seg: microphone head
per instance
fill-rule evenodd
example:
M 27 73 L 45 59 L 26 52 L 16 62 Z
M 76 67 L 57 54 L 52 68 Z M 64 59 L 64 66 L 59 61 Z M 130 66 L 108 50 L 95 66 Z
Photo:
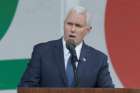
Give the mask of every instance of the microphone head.
M 75 41 L 70 39 L 66 41 L 66 48 L 69 50 L 74 50 L 76 46 L 75 42 L 73 42 Z
M 71 54 L 73 62 L 78 62 L 78 60 L 75 49 L 76 45 L 77 44 L 73 41 L 75 40 L 67 40 L 66 43 L 66 47 L 69 51 Z

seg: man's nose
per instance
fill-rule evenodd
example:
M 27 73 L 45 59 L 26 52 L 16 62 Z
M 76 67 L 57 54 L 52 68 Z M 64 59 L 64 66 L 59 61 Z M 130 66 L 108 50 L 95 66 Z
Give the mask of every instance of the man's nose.
M 72 27 L 71 31 L 74 32 L 76 31 L 76 29 L 75 25 L 72 25 Z

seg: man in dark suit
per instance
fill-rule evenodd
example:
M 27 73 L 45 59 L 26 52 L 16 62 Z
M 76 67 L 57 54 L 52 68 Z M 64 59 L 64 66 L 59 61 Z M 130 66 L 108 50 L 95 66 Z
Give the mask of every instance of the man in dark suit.
M 85 44 L 83 40 L 87 33 L 91 31 L 91 29 L 89 15 L 86 9 L 78 6 L 79 7 L 72 8 L 65 19 L 64 24 L 64 35 L 62 39 L 46 42 L 48 43 L 42 43 L 35 46 L 33 51 L 31 60 L 23 76 L 19 85 L 19 87 L 73 87 L 75 86 L 70 86 L 68 85 L 69 79 L 69 73 L 67 73 L 68 63 L 71 54 L 69 49 L 67 49 L 66 42 L 70 40 L 73 40 L 76 46 L 75 48 L 77 59 L 81 60 L 75 64 L 76 68 L 76 76 L 78 76 L 78 83 L 78 87 L 100 87 L 109 88 L 114 87 L 112 80 L 110 76 L 110 73 L 108 69 L 107 56 L 101 52 Z M 73 82 L 77 82 L 76 80 L 72 78 Z

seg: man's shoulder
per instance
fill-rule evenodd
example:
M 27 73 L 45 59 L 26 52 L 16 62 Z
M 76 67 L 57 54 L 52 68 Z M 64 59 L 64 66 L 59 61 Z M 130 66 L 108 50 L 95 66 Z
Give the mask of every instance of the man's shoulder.
M 89 53 L 94 54 L 97 56 L 107 57 L 107 55 L 100 50 L 97 49 L 91 46 L 87 45 L 86 46 L 86 47 L 89 52 Z
M 51 40 L 46 42 L 42 42 L 35 45 L 34 47 L 39 48 L 45 48 L 43 47 L 47 48 L 48 47 L 49 48 L 50 46 L 50 48 L 58 45 L 59 43 L 60 45 L 61 39 L 57 39 L 59 40 Z

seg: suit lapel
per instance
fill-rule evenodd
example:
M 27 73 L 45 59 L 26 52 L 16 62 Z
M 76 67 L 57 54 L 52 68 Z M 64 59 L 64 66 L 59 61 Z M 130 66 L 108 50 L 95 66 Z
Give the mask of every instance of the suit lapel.
M 56 45 L 55 51 L 56 57 L 56 63 L 58 67 L 59 73 L 60 71 L 60 76 L 62 79 L 62 80 L 66 86 L 67 82 L 67 80 L 65 70 L 64 59 L 64 55 L 63 48 L 62 39 L 59 39 L 57 44 Z
M 84 73 L 88 63 L 88 54 L 89 52 L 87 47 L 84 42 L 83 44 L 80 55 L 80 62 L 78 64 L 78 69 L 77 67 L 78 73 L 79 78 L 84 78 L 83 71 Z
M 85 47 L 87 47 L 84 42 L 83 44 L 80 55 L 80 61 L 82 62 L 86 62 L 86 60 L 88 56 L 87 53 L 88 55 L 88 49 Z

